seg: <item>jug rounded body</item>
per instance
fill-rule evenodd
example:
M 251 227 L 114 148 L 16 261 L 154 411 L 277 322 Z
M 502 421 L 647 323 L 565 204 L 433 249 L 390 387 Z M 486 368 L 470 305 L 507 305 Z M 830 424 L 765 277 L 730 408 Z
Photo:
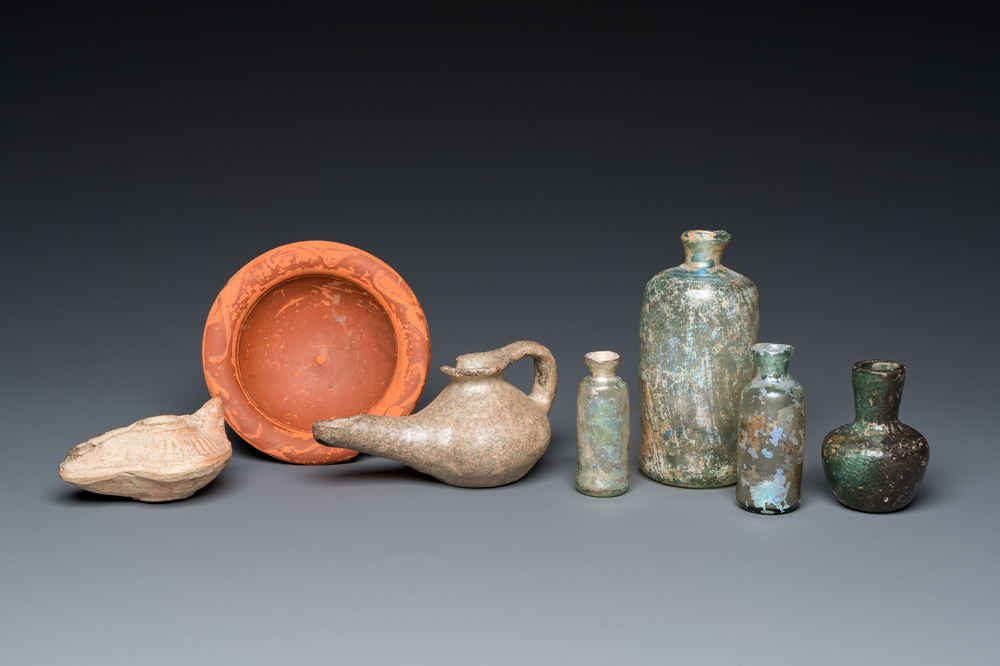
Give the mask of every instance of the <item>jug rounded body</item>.
M 556 363 L 549 350 L 536 342 L 521 341 L 493 351 L 458 356 L 456 367 L 441 367 L 442 372 L 451 377 L 451 383 L 425 408 L 414 415 L 397 417 L 362 415 L 313 423 L 316 440 L 326 445 L 356 450 L 401 462 L 451 485 L 466 487 L 493 487 L 513 482 L 524 476 L 547 449 L 551 434 L 548 415 L 557 385 Z M 528 396 L 503 379 L 504 368 L 526 356 L 534 360 L 535 376 L 532 393 Z

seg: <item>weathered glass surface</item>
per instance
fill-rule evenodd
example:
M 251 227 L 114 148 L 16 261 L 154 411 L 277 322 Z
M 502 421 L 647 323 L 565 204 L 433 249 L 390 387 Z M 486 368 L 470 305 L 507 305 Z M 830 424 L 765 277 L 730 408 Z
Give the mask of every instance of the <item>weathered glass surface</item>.
M 615 374 L 620 362 L 620 356 L 615 352 L 602 351 L 585 354 L 585 360 L 591 373 L 579 385 L 577 421 L 578 460 L 575 484 L 578 491 L 591 496 L 606 497 L 620 495 L 628 489 L 629 397 L 627 383 Z
M 641 313 L 639 375 L 641 435 L 640 469 L 650 478 L 671 485 L 699 488 L 725 486 L 736 482 L 735 460 L 741 391 L 754 375 L 751 348 L 758 338 L 759 306 L 757 289 L 749 279 L 720 265 L 721 255 L 731 236 L 724 231 L 694 231 L 682 234 L 686 257 L 685 263 L 655 275 L 646 286 Z
M 854 421 L 831 431 L 824 440 L 822 448 L 823 467 L 830 486 L 839 502 L 853 509 L 869 512 L 890 512 L 905 508 L 914 497 L 924 475 L 929 458 L 929 443 L 919 432 L 899 421 L 899 409 L 905 378 L 905 365 L 887 360 L 868 360 L 855 363 L 852 372 L 856 417 Z
M 746 510 L 766 514 L 786 513 L 798 507 L 801 496 L 801 483 L 805 436 L 804 396 L 802 387 L 788 374 L 789 359 L 794 350 L 790 345 L 763 343 L 752 346 L 758 374 L 742 389 L 740 427 L 736 462 L 738 478 L 735 492 L 737 503 Z

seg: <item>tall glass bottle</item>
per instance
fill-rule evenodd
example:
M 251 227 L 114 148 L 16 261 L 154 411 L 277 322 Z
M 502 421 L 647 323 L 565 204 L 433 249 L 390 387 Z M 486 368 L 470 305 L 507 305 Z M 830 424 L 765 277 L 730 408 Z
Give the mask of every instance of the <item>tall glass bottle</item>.
M 655 275 L 647 285 L 643 299 L 640 325 L 639 391 L 642 438 L 639 468 L 649 477 L 666 484 L 697 488 L 719 487 L 736 483 L 735 459 L 741 390 L 754 377 L 751 347 L 757 340 L 759 321 L 758 291 L 749 279 L 720 265 L 721 255 L 731 236 L 726 232 L 694 230 L 681 235 L 685 250 L 685 263 Z
M 578 491 L 591 496 L 606 497 L 620 495 L 628 489 L 629 397 L 627 383 L 615 374 L 621 358 L 616 352 L 601 351 L 585 354 L 585 361 L 591 373 L 579 385 L 577 421 L 578 461 L 575 484 Z
M 788 373 L 789 359 L 794 350 L 790 345 L 762 343 L 752 347 L 757 374 L 742 391 L 740 425 L 736 462 L 738 478 L 735 492 L 737 504 L 748 511 L 766 514 L 785 513 L 796 509 L 800 501 L 805 431 L 804 396 L 803 389 Z

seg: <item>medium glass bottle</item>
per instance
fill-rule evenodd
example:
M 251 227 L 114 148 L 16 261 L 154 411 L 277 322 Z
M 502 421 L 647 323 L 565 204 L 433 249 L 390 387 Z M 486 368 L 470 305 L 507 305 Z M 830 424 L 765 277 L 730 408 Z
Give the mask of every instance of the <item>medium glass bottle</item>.
M 929 446 L 922 434 L 899 421 L 899 407 L 905 379 L 905 365 L 887 360 L 868 360 L 855 363 L 852 369 L 852 380 L 856 412 L 855 420 L 830 432 L 824 440 L 822 448 L 823 467 L 828 481 L 837 499 L 846 506 L 861 511 L 882 513 L 903 509 L 912 500 L 924 475 L 929 458 Z
M 740 407 L 740 426 L 736 462 L 738 478 L 735 491 L 737 504 L 748 511 L 765 514 L 779 514 L 794 510 L 800 503 L 805 433 L 804 390 L 788 373 L 789 359 L 794 350 L 792 345 L 761 343 L 752 347 L 757 374 L 743 389 Z
M 749 279 L 720 265 L 721 255 L 731 236 L 726 232 L 693 230 L 682 234 L 686 258 L 685 263 L 655 275 L 647 285 L 643 299 L 640 326 L 639 390 L 642 439 L 639 468 L 649 477 L 664 484 L 705 489 L 733 484 L 736 480 L 735 460 L 741 391 L 754 375 L 751 348 L 757 340 L 759 321 L 758 291 Z
M 623 494 L 628 488 L 629 397 L 627 383 L 615 374 L 620 362 L 620 356 L 611 350 L 586 353 L 584 359 L 591 373 L 579 385 L 577 420 L 578 460 L 575 485 L 578 492 L 597 497 L 609 497 Z

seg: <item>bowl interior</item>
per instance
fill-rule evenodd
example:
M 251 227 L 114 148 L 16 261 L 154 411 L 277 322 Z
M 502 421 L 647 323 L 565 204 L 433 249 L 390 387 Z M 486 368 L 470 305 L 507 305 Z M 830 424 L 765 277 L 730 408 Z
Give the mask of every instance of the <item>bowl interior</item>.
M 306 275 L 280 282 L 259 297 L 243 320 L 236 346 L 236 374 L 246 396 L 271 420 L 292 428 L 309 432 L 314 421 L 366 413 L 379 402 L 389 388 L 397 363 L 397 342 L 391 320 L 385 310 L 367 291 L 348 281 L 324 275 Z

